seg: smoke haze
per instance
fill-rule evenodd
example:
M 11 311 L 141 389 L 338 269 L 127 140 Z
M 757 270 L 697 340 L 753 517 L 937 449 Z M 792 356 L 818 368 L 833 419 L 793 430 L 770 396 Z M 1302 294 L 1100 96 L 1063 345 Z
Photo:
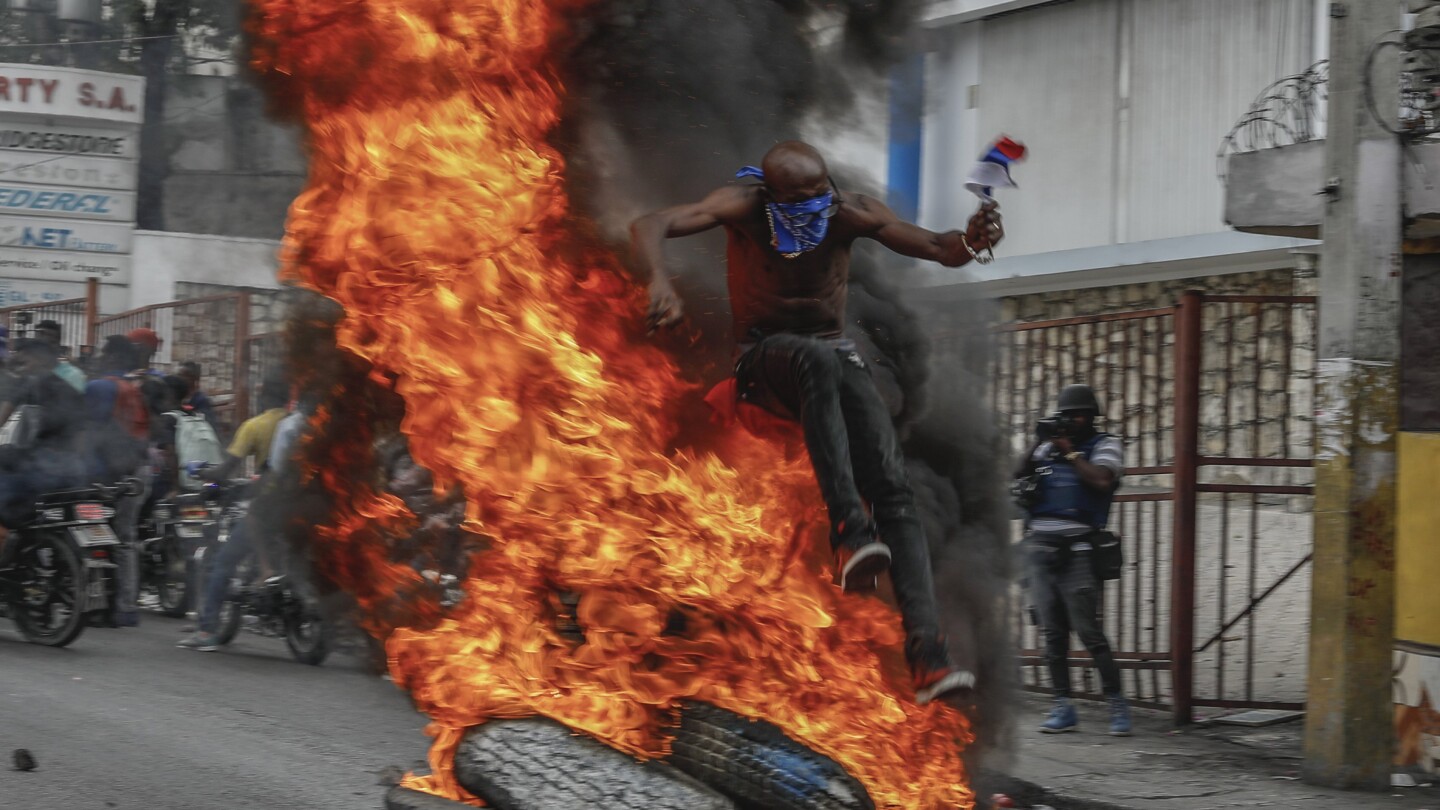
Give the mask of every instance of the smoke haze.
M 568 179 L 577 208 L 591 217 L 618 251 L 625 252 L 628 222 L 649 210 L 699 199 L 782 140 L 807 137 L 825 149 L 835 134 L 867 130 L 880 141 L 886 111 L 880 99 L 886 69 L 907 45 L 914 47 L 915 2 L 811 2 L 807 0 L 606 0 L 595 5 L 579 28 L 565 72 L 571 103 L 561 142 L 569 160 Z M 975 716 L 980 743 L 972 749 L 971 763 L 1007 738 L 1009 697 L 1014 677 L 1006 583 L 1011 580 L 1004 463 L 988 407 L 980 398 L 988 375 L 990 303 L 977 298 L 920 314 L 902 300 L 911 265 L 870 242 L 860 242 L 854 253 L 848 315 L 852 333 L 872 359 L 878 388 L 890 404 L 907 447 L 911 475 L 935 560 L 937 585 L 956 655 L 981 678 Z M 716 232 L 667 243 L 667 258 L 689 316 L 688 332 L 667 338 L 686 370 L 707 385 L 728 375 L 733 341 L 726 298 L 723 234 Z M 884 198 L 873 177 L 832 161 L 832 172 L 840 188 Z M 932 349 L 930 333 L 940 323 L 954 335 L 941 353 Z
M 598 0 L 576 23 L 568 57 L 562 66 L 570 106 L 556 141 L 568 160 L 566 176 L 581 230 L 597 232 L 623 255 L 629 220 L 655 208 L 698 199 L 782 140 L 807 137 L 824 147 L 836 132 L 881 131 L 884 107 L 876 100 L 888 66 L 912 41 L 917 0 Z M 877 385 L 892 407 L 910 456 L 910 472 L 935 560 L 938 591 L 956 654 L 981 678 L 975 715 L 979 743 L 969 752 L 972 761 L 1004 739 L 1013 668 L 1006 598 L 1010 569 L 1001 455 L 988 409 L 981 400 L 989 348 L 982 331 L 990 319 L 989 303 L 979 300 L 918 313 L 903 300 L 907 264 L 875 246 L 862 243 L 854 253 L 849 314 L 852 331 L 874 361 Z M 723 236 L 718 231 L 666 245 L 691 324 L 678 334 L 663 336 L 689 375 L 708 385 L 729 374 L 733 341 L 726 295 Z M 329 345 L 307 351 L 305 342 L 324 344 L 322 326 L 293 353 L 301 363 L 335 362 L 337 372 L 310 374 L 310 390 L 331 391 L 331 417 L 307 451 L 312 458 L 327 458 L 334 432 L 360 430 L 369 438 L 392 431 L 398 420 L 392 404 L 353 362 L 338 357 Z M 839 187 L 883 196 L 863 172 L 831 163 Z M 935 348 L 931 336 L 937 322 L 965 337 Z M 403 621 L 383 617 L 374 621 L 392 626 Z

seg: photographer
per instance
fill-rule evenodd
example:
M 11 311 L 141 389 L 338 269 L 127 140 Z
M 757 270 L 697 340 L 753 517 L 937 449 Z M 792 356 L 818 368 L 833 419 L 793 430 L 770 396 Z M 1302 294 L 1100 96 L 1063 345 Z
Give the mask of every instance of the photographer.
M 1087 385 L 1070 385 L 1060 393 L 1057 414 L 1037 422 L 1037 440 L 1017 472 L 1017 493 L 1028 514 L 1023 545 L 1035 614 L 1045 645 L 1045 657 L 1056 697 L 1054 707 L 1040 729 L 1044 734 L 1074 731 L 1078 723 L 1071 692 L 1068 658 L 1070 633 L 1074 632 L 1095 660 L 1110 709 L 1110 735 L 1127 737 L 1132 730 L 1128 704 L 1122 694 L 1120 676 L 1099 615 L 1101 589 L 1094 558 L 1098 544 L 1119 552 L 1112 535 L 1104 533 L 1113 498 L 1124 472 L 1122 439 L 1097 431 L 1094 423 L 1101 410 L 1095 394 Z

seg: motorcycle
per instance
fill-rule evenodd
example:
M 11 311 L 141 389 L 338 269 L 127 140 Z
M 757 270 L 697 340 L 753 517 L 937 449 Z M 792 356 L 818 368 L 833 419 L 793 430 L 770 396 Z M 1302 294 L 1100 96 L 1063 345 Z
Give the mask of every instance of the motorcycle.
M 141 591 L 153 591 L 161 613 L 169 617 L 182 618 L 191 608 L 194 552 L 204 541 L 207 534 L 216 524 L 219 518 L 216 493 L 211 489 L 198 492 L 179 494 L 156 503 L 140 529 L 141 546 L 139 556 Z
M 333 641 L 333 629 L 320 614 L 317 604 L 300 591 L 299 586 L 287 575 L 272 576 L 256 584 L 257 564 L 252 554 L 236 571 L 228 583 L 228 592 L 221 605 L 216 631 L 217 640 L 222 645 L 230 643 L 249 619 L 250 629 L 265 635 L 284 638 L 293 657 L 300 663 L 319 665 L 328 657 Z M 217 488 L 222 505 L 216 542 L 202 546 L 196 553 L 197 569 L 203 572 L 229 539 L 231 527 L 244 518 L 248 509 L 253 481 L 246 479 L 229 482 Z
M 34 516 L 24 525 L 12 531 L 6 542 L 11 545 L 0 568 L 0 613 L 14 621 L 23 637 L 33 643 L 56 647 L 67 646 L 81 634 L 90 616 L 107 612 L 115 584 L 117 538 L 108 521 L 115 515 L 114 502 L 121 497 L 140 494 L 139 482 L 131 480 L 112 487 L 98 484 L 85 488 L 44 494 L 37 498 Z
M 255 584 L 245 584 L 245 575 L 254 572 L 249 565 L 241 567 L 240 575 L 232 580 L 230 592 L 221 608 L 216 635 L 220 645 L 228 644 L 238 633 L 247 617 L 254 623 L 249 628 L 264 635 L 283 637 L 292 655 L 299 663 L 320 666 L 329 655 L 332 639 L 331 629 L 314 604 L 299 593 L 288 575 L 277 575 Z

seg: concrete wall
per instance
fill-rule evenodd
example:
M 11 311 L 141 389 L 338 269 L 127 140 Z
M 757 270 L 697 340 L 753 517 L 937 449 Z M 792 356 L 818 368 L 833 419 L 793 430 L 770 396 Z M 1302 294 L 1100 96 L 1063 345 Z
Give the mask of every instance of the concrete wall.
M 1402 432 L 1399 437 L 1396 557 L 1396 641 L 1393 689 L 1398 747 L 1395 765 L 1435 773 L 1440 772 L 1440 592 L 1435 588 L 1440 579 L 1440 501 L 1435 494 L 1435 473 L 1440 467 L 1440 434 Z
M 298 127 L 278 124 L 266 116 L 263 98 L 255 87 L 239 77 L 187 76 L 173 78 L 167 98 L 167 139 L 171 171 L 165 185 L 164 216 L 167 231 L 276 239 L 282 236 L 288 205 L 303 186 L 307 164 Z
M 250 308 L 249 331 L 250 335 L 275 334 L 283 331 L 287 307 L 299 290 L 292 287 L 270 289 L 180 281 L 176 285 L 176 300 L 183 300 L 230 294 L 243 290 L 250 293 Z
M 181 294 L 179 285 L 224 285 L 229 288 L 280 289 L 277 280 L 279 241 L 170 232 L 137 231 L 135 238 L 135 270 L 127 309 L 176 300 L 186 296 Z
M 988 16 L 1012 12 L 1054 1 L 1052 0 L 931 0 L 920 14 L 927 25 L 944 25 L 981 19 Z
M 1440 308 L 1440 254 L 1406 256 L 1403 264 L 1401 306 L 1401 402 L 1400 429 L 1412 431 L 1440 431 L 1440 344 L 1440 320 L 1435 317 Z
M 932 225 L 961 222 L 977 204 L 959 182 L 985 142 L 1003 132 L 1028 143 L 1032 155 L 1014 171 L 1021 189 L 1001 191 L 1010 238 L 997 254 L 1003 257 L 1224 231 L 1222 191 L 1215 155 L 1222 138 L 1264 87 L 1284 76 L 1302 71 L 1316 58 L 1313 1 L 1305 0 L 1077 0 L 1033 7 L 1005 16 L 936 28 L 930 65 L 926 150 L 959 151 L 959 157 L 928 158 L 922 221 Z
M 1253 152 L 1232 154 L 1226 159 L 1225 222 L 1237 230 L 1248 233 L 1318 239 L 1327 199 L 1321 192 L 1324 185 L 1324 140 L 1305 143 Z
M 1227 158 L 1225 210 L 1225 221 L 1238 230 L 1253 233 L 1318 238 L 1326 198 L 1320 192 L 1325 185 L 1324 166 L 1324 144 L 1322 140 L 1301 144 L 1232 155 Z M 1440 176 L 1440 144 L 1421 142 L 1408 145 L 1403 166 L 1405 234 L 1408 239 L 1434 239 L 1440 236 L 1440 185 L 1433 179 Z
M 1405 188 L 1404 210 L 1407 217 L 1406 236 L 1410 238 L 1434 238 L 1440 235 L 1440 186 L 1434 178 L 1440 177 L 1440 144 L 1420 142 L 1409 146 L 1406 150 L 1402 171 Z
M 228 172 L 188 172 L 172 174 L 166 183 L 164 211 L 167 228 L 187 233 L 214 234 L 276 240 L 282 237 L 289 206 L 304 186 L 304 175 Z

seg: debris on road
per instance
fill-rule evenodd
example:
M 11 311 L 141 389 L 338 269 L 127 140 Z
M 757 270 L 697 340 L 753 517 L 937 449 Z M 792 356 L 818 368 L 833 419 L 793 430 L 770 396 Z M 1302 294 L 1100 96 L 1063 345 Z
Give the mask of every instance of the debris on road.
M 26 749 L 20 748 L 13 751 L 13 761 L 15 769 L 21 771 L 33 771 L 37 766 L 36 761 L 31 753 Z
M 377 785 L 392 787 L 399 785 L 404 778 L 405 774 L 405 770 L 395 765 L 389 765 L 377 771 Z

